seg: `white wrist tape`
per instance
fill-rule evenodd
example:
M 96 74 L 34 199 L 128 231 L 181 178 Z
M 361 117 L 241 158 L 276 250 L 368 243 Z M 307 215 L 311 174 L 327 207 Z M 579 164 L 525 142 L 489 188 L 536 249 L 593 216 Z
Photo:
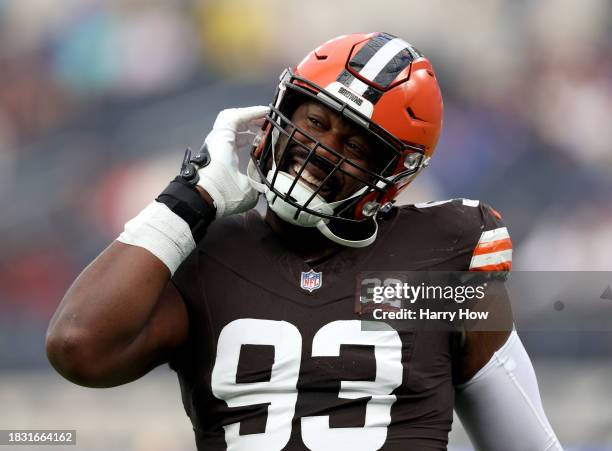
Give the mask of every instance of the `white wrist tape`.
M 540 397 L 536 376 L 531 361 L 517 333 L 513 330 L 506 343 L 496 352 L 488 363 L 470 380 L 463 384 L 456 386 L 456 400 L 455 409 L 476 450 L 513 451 L 560 451 L 562 448 L 545 414 Z
M 146 249 L 162 261 L 168 268 L 172 276 L 180 265 L 196 247 L 189 225 L 180 217 L 171 211 L 166 205 L 154 200 L 136 216 L 125 224 L 124 230 L 117 239 L 118 241 Z

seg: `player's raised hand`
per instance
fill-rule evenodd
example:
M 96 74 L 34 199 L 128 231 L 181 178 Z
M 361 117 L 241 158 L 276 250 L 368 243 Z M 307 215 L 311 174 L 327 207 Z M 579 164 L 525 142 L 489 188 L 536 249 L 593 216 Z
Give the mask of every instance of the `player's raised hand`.
M 252 142 L 257 132 L 262 126 L 269 110 L 268 106 L 253 106 L 253 107 L 229 109 L 221 111 L 217 117 L 212 130 L 207 136 L 201 149 L 190 159 L 190 163 L 194 165 L 193 169 L 184 166 L 184 170 L 197 170 L 198 179 L 197 185 L 201 187 L 210 195 L 215 205 L 217 218 L 245 211 L 254 207 L 257 201 L 258 193 L 250 185 L 246 176 L 239 171 L 238 164 L 238 149 Z

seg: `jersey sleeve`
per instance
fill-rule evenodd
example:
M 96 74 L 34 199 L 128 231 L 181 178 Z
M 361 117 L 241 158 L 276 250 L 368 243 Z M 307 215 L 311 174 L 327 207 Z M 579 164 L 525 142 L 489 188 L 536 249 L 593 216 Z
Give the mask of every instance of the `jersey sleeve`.
M 469 271 L 486 271 L 507 272 L 511 270 L 512 266 L 512 244 L 508 230 L 502 219 L 501 214 L 487 204 L 480 203 L 478 207 L 480 211 L 481 219 L 481 232 L 473 248 L 472 254 L 469 266 Z
M 181 264 L 177 269 L 171 280 L 181 295 L 184 301 L 187 305 L 191 304 L 196 295 L 197 283 L 198 283 L 199 255 L 199 250 L 197 247 Z

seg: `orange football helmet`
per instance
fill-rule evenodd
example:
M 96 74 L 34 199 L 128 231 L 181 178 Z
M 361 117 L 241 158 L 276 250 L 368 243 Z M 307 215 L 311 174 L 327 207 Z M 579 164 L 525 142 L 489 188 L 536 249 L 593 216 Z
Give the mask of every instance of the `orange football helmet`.
M 390 210 L 396 197 L 428 163 L 435 149 L 442 125 L 443 107 L 440 89 L 431 64 L 420 51 L 401 39 L 387 33 L 377 32 L 339 36 L 325 43 L 309 53 L 296 67 L 287 70 L 282 74 L 261 141 L 254 147 L 248 173 L 253 187 L 266 195 L 270 208 L 284 220 L 306 227 L 316 227 L 333 241 L 349 246 L 360 247 L 370 244 L 376 238 L 376 213 Z M 305 100 L 316 100 L 364 130 L 375 145 L 375 151 L 380 160 L 374 171 L 357 165 L 348 158 L 312 138 L 290 120 L 294 110 Z M 362 176 L 358 177 L 359 189 L 347 198 L 332 202 L 326 201 L 319 192 L 325 181 L 337 171 L 349 175 L 342 167 L 348 164 L 357 169 Z M 296 132 L 309 137 L 315 145 L 304 149 L 307 154 L 301 170 L 293 177 L 283 165 L 283 157 L 289 153 L 276 149 L 280 135 L 284 136 L 285 150 L 292 144 L 302 145 L 294 137 Z M 307 164 L 321 158 L 316 151 L 317 147 L 324 147 L 327 153 L 335 156 L 335 161 L 318 162 L 319 167 L 327 165 L 328 175 L 316 189 L 303 183 L 300 177 Z

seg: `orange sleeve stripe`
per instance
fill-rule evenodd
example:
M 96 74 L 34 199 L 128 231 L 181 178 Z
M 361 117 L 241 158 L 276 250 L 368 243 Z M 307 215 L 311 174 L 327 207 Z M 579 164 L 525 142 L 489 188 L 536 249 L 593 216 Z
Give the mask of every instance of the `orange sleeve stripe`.
M 479 255 L 506 250 L 512 249 L 512 243 L 510 238 L 503 239 L 485 243 L 479 243 L 476 247 L 474 251 L 473 255 Z
M 471 268 L 470 271 L 511 271 L 512 266 L 512 262 L 510 261 L 506 261 L 508 262 L 505 262 L 493 265 L 488 265 L 477 267 Z
M 493 208 L 489 206 L 489 208 L 492 214 L 499 220 L 503 219 L 502 218 L 502 215 L 496 210 Z

